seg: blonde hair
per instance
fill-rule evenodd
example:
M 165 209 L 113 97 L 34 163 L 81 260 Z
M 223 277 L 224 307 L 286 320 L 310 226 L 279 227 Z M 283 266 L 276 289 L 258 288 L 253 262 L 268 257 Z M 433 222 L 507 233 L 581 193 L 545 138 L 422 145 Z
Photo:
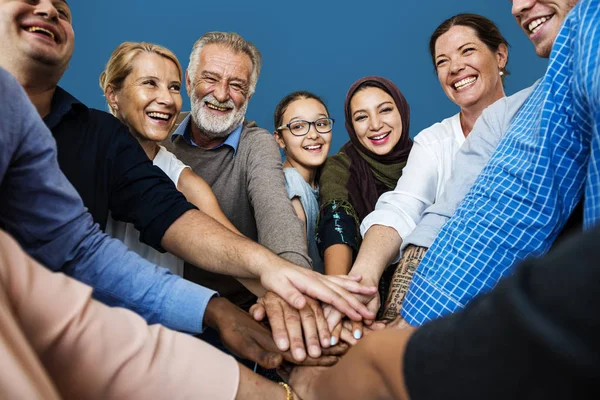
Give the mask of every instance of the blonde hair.
M 105 70 L 100 74 L 99 85 L 105 94 L 110 85 L 116 91 L 121 89 L 124 81 L 132 71 L 134 62 L 137 56 L 143 52 L 157 54 L 174 62 L 178 69 L 180 78 L 182 77 L 183 73 L 181 65 L 174 53 L 162 46 L 145 42 L 122 42 L 113 52 L 106 65 Z M 112 107 L 109 107 L 111 114 L 116 115 Z
M 188 68 L 189 79 L 194 82 L 194 78 L 198 64 L 200 52 L 203 47 L 210 44 L 222 45 L 236 52 L 248 55 L 253 65 L 253 68 L 249 84 L 249 96 L 255 92 L 256 85 L 259 77 L 262 64 L 262 58 L 261 54 L 255 45 L 251 42 L 244 40 L 239 34 L 232 32 L 208 32 L 198 39 L 194 45 L 190 56 L 190 60 Z

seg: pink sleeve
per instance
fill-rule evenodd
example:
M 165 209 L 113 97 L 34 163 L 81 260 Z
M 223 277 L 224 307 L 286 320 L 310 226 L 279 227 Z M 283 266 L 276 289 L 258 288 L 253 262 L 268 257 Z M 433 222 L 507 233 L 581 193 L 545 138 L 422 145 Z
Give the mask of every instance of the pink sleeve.
M 235 360 L 198 339 L 172 331 L 159 325 L 148 326 L 142 318 L 125 309 L 107 307 L 91 298 L 91 288 L 61 274 L 50 272 L 28 257 L 8 235 L 0 230 L 0 292 L 0 300 L 7 299 L 18 327 L 35 352 L 62 397 L 67 399 L 146 398 L 175 398 L 235 399 L 239 381 L 239 368 Z

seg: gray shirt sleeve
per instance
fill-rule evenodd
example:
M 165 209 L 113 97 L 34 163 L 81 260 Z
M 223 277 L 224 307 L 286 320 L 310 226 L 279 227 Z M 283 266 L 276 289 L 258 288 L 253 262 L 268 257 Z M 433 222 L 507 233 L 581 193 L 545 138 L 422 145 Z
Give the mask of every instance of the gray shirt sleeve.
M 258 234 L 258 242 L 280 256 L 295 264 L 306 268 L 313 269 L 308 254 L 304 225 L 298 217 L 288 197 L 280 154 L 274 138 L 265 130 L 264 134 L 256 132 L 252 140 L 252 147 L 248 156 L 247 175 L 248 194 L 254 213 Z
M 537 83 L 511 96 L 499 100 L 484 110 L 466 140 L 457 154 L 451 176 L 445 185 L 445 188 L 438 201 L 426 209 L 420 222 L 410 235 L 403 241 L 402 249 L 411 244 L 423 247 L 430 247 L 442 227 L 452 216 L 491 157 L 511 123 L 512 119 L 535 87 Z

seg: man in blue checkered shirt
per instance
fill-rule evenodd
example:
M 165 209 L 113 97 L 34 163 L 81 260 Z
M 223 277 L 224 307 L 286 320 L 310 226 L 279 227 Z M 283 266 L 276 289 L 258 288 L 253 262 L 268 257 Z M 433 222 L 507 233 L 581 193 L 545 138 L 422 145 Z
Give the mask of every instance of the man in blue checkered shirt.
M 455 214 L 442 229 L 417 270 L 402 308 L 402 315 L 410 324 L 417 325 L 464 307 L 473 297 L 492 288 L 518 261 L 530 256 L 539 256 L 547 251 L 580 199 L 584 196 L 584 227 L 592 226 L 600 216 L 600 0 L 582 0 L 565 19 L 566 14 L 578 2 L 573 0 L 513 0 L 513 14 L 534 45 L 538 56 L 551 56 L 547 72 L 519 111 L 499 146 Z

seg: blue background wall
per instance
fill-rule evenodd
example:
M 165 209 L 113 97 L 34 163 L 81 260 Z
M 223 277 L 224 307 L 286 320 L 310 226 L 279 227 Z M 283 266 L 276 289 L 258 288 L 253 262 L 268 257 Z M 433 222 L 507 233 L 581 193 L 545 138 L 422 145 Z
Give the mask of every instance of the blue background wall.
M 345 1 L 307 0 L 292 2 L 269 0 L 246 1 L 242 0 L 215 1 L 183 0 L 160 1 L 152 0 L 124 0 L 69 1 L 73 13 L 76 44 L 71 65 L 60 84 L 91 107 L 106 109 L 104 98 L 98 85 L 98 77 L 114 48 L 123 41 L 150 41 L 166 46 L 176 53 L 185 70 L 192 45 L 204 33 L 212 30 L 235 31 L 256 44 L 263 55 L 264 64 L 255 94 L 250 103 L 247 116 L 268 130 L 273 131 L 272 115 L 275 105 L 285 95 L 294 90 L 310 90 L 324 97 L 332 115 L 338 122 L 334 132 L 332 153 L 348 140 L 343 124 L 343 103 L 346 91 L 355 80 L 366 75 L 381 75 L 393 80 L 403 92 L 411 105 L 411 137 L 430 125 L 457 112 L 458 108 L 446 98 L 434 73 L 428 50 L 428 37 L 443 20 L 459 12 L 479 13 L 493 20 L 511 45 L 508 68 L 512 73 L 506 81 L 506 93 L 511 94 L 533 83 L 545 71 L 546 61 L 536 57 L 531 44 L 512 17 L 510 1 L 456 0 L 405 1 L 393 0 L 365 1 L 349 0 Z M 190 110 L 187 94 L 183 93 L 184 103 L 183 110 Z

